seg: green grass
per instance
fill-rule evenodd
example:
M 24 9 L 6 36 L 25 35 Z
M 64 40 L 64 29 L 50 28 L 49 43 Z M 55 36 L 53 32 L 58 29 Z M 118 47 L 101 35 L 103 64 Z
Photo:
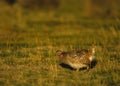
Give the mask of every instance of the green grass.
M 65 11 L 69 8 L 64 8 L 64 3 L 59 10 L 55 12 L 54 10 L 50 11 L 28 11 L 24 10 L 16 5 L 12 7 L 5 5 L 0 5 L 0 62 L 0 86 L 119 86 L 120 84 L 120 40 L 119 42 L 120 36 L 120 19 L 106 19 L 98 18 L 96 19 L 83 17 L 77 10 Z M 59 65 L 60 63 L 59 59 L 55 55 L 56 50 L 60 49 L 67 51 L 75 49 L 83 49 L 83 48 L 87 49 L 91 47 L 93 43 L 96 45 L 96 58 L 98 62 L 96 66 L 88 72 L 82 71 L 77 72 L 69 69 L 63 68 Z

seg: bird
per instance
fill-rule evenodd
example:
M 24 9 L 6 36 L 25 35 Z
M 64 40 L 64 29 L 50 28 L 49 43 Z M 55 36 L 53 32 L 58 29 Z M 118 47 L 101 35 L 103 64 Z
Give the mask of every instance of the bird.
M 90 68 L 90 66 L 92 61 L 95 60 L 95 47 L 91 47 L 93 48 L 87 49 L 76 50 L 65 52 L 67 51 L 57 50 L 56 52 L 56 56 L 58 56 L 61 62 L 68 65 L 77 71 L 78 71 L 82 68 L 86 68 L 88 71 Z

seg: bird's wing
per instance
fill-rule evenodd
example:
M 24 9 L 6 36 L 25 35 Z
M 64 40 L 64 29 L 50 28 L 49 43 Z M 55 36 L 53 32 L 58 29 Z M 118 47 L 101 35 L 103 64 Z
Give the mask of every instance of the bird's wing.
M 88 51 L 86 50 L 78 50 L 80 51 L 76 51 L 68 52 L 69 58 L 74 59 L 82 58 L 85 57 Z
M 89 64 L 90 62 L 89 57 L 88 59 L 88 54 L 89 50 L 80 50 L 82 51 L 78 51 L 77 54 L 79 62 L 83 64 Z
M 76 51 L 76 55 L 80 58 L 83 58 L 85 55 L 86 57 L 86 55 L 88 52 L 88 50 L 79 50 L 81 51 Z

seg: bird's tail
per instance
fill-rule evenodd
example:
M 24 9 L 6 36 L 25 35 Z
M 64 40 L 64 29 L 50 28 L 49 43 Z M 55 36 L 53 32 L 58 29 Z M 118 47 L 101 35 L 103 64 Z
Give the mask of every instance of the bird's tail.
M 95 50 L 96 46 L 92 46 L 91 50 L 93 54 L 95 54 Z

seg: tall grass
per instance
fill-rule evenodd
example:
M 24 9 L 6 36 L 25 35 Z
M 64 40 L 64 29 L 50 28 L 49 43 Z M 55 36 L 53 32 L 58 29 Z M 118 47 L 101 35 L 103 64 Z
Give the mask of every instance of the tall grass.
M 84 18 L 80 15 L 76 14 L 76 12 L 70 14 L 69 11 L 65 13 L 63 7 L 56 12 L 52 11 L 35 11 L 31 12 L 22 9 L 17 6 L 9 7 L 10 6 L 1 5 L 0 12 L 0 66 L 0 86 L 57 86 L 113 86 L 120 86 L 120 58 L 119 59 L 120 53 L 120 45 L 119 41 L 120 37 L 119 24 L 119 20 L 111 19 L 90 19 Z M 65 68 L 61 67 L 59 59 L 55 56 L 55 52 L 59 49 L 69 51 L 75 49 L 83 49 L 83 48 L 87 49 L 93 45 L 91 44 L 96 44 L 96 58 L 98 62 L 95 67 L 88 72 L 82 70 L 78 72 Z

